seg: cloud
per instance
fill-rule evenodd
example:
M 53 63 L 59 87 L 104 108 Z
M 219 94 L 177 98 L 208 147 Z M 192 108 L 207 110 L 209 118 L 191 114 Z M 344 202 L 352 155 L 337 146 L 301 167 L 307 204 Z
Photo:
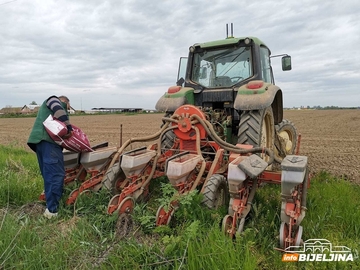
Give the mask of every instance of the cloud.
M 52 94 L 69 96 L 75 108 L 89 109 L 93 107 L 130 107 L 153 108 L 160 97 L 176 80 L 179 57 L 187 55 L 189 46 L 195 43 L 226 38 L 225 24 L 234 22 L 234 36 L 257 36 L 269 46 L 273 55 L 287 53 L 292 56 L 293 70 L 289 72 L 281 72 L 280 59 L 272 59 L 276 82 L 284 91 L 284 103 L 285 107 L 313 105 L 359 106 L 360 95 L 357 88 L 360 83 L 360 57 L 356 47 L 359 42 L 360 4 L 354 1 L 344 3 L 336 1 L 234 1 L 200 1 L 181 1 L 161 0 L 156 2 L 142 0 L 124 1 L 87 1 L 83 0 L 63 1 L 19 0 L 0 6 L 0 43 L 2 47 L 0 58 L 0 108 L 7 105 L 22 106 L 34 100 L 39 103 Z

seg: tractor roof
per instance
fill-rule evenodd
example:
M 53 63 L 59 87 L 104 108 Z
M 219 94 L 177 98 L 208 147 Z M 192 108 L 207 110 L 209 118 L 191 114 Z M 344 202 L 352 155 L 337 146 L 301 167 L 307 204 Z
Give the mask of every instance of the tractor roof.
M 221 40 L 212 41 L 203 43 L 198 43 L 193 46 L 199 46 L 202 48 L 218 47 L 218 46 L 234 44 L 238 43 L 240 40 L 244 40 L 247 38 L 248 38 L 252 39 L 254 43 L 260 46 L 266 46 L 267 48 L 266 44 L 256 37 L 251 37 L 229 37 L 225 39 Z

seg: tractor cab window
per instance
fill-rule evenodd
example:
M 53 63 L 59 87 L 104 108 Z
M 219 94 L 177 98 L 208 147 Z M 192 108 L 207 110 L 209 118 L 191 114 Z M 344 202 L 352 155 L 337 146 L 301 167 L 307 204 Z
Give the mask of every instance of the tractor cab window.
M 188 59 L 187 57 L 181 57 L 179 62 L 179 66 L 177 80 L 177 85 L 179 85 L 179 83 L 183 84 L 184 79 L 186 75 L 186 70 Z
M 270 53 L 268 49 L 268 48 L 262 46 L 260 49 L 261 63 L 262 77 L 263 81 L 270 83 L 272 83 L 271 69 L 270 58 Z
M 231 87 L 245 79 L 249 78 L 253 75 L 251 61 L 251 47 L 228 47 L 230 48 L 204 49 L 200 49 L 194 52 L 192 67 L 191 80 L 207 88 Z

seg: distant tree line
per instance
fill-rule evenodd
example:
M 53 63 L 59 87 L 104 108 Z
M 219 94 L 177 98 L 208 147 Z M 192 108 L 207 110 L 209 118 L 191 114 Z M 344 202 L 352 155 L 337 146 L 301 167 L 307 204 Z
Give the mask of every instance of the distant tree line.
M 289 108 L 284 108 L 287 109 L 301 109 L 318 110 L 335 110 L 352 109 L 360 109 L 360 106 L 356 107 L 347 107 L 331 106 L 327 106 L 323 107 L 318 105 L 319 106 L 304 106 Z

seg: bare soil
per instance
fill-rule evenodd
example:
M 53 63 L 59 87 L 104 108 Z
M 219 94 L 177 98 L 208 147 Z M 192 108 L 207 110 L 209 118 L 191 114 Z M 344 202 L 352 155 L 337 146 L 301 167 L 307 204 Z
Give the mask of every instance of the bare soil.
M 336 176 L 342 177 L 360 183 L 360 110 L 285 110 L 284 117 L 294 123 L 301 135 L 301 139 L 300 154 L 308 156 L 311 172 L 316 173 L 323 170 L 331 173 Z M 109 146 L 120 146 L 121 141 L 120 131 L 122 128 L 122 143 L 130 138 L 148 136 L 158 131 L 162 123 L 163 114 L 114 115 L 95 115 L 71 116 L 71 123 L 81 128 L 87 134 L 92 146 L 104 142 L 109 142 Z M 21 147 L 30 151 L 26 144 L 28 136 L 34 122 L 35 118 L 0 118 L 0 144 Z

